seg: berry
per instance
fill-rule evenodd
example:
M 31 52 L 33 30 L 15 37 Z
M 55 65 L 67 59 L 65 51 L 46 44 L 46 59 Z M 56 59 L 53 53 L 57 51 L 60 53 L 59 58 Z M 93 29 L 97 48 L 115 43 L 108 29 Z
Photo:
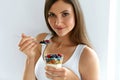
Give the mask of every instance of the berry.
M 48 40 L 44 40 L 46 44 L 47 42 L 47 44 L 51 42 Z
M 62 54 L 58 54 L 59 57 L 62 57 Z
M 47 54 L 47 58 L 51 58 L 51 57 L 50 53 L 48 56 Z
M 43 40 L 39 42 L 41 43 L 39 44 L 47 44 L 51 42 L 48 40 Z

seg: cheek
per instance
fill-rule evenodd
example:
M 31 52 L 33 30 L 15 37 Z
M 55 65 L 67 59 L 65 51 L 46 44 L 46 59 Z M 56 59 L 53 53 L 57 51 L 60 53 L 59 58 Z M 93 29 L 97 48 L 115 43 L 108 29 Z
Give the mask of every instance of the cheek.
M 54 25 L 54 21 L 50 19 L 48 19 L 48 22 L 51 27 Z
M 66 20 L 67 25 L 71 27 L 72 29 L 75 25 L 75 19 L 73 18 L 68 18 L 70 19 Z

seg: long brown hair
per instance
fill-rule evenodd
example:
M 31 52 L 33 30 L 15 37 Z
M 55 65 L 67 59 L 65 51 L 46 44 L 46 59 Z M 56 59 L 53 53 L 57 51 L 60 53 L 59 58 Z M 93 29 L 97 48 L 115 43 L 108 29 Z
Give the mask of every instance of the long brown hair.
M 65 2 L 72 5 L 73 9 L 74 9 L 75 17 L 75 26 L 73 30 L 71 31 L 70 36 L 71 37 L 69 37 L 72 42 L 76 45 L 80 44 L 84 44 L 90 47 L 91 47 L 91 45 L 89 41 L 87 33 L 85 24 L 84 19 L 83 12 L 82 14 L 82 9 L 81 8 L 78 0 L 62 0 Z M 55 32 L 50 26 L 48 22 L 48 13 L 52 5 L 57 1 L 59 0 L 46 0 L 45 5 L 44 13 L 47 26 L 48 26 L 48 28 L 54 36 L 57 35 Z

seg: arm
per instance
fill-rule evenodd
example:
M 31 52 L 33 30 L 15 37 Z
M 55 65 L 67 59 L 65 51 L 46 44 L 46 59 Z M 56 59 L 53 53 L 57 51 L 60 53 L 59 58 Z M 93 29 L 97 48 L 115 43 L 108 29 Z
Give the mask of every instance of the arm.
M 82 80 L 99 80 L 99 74 L 100 70 L 99 66 L 99 62 L 98 58 L 96 54 L 91 48 L 87 47 L 86 47 L 83 52 L 81 56 L 80 63 L 79 67 L 80 65 L 79 69 L 82 76 Z
M 33 38 L 29 36 L 27 36 L 23 34 L 22 33 L 22 38 L 19 44 L 20 49 L 27 57 L 25 67 L 23 78 L 23 80 L 36 80 L 35 74 L 34 73 L 35 65 L 37 61 L 40 56 L 40 55 L 41 49 L 40 51 L 41 47 L 41 44 L 40 46 L 39 41 L 41 41 L 45 35 L 46 34 L 41 34 L 36 37 L 36 39 Z
M 35 64 L 35 60 L 33 59 L 27 59 L 26 62 L 24 73 L 23 80 L 36 80 L 34 72 Z
M 40 50 L 38 49 L 34 52 L 36 53 L 35 57 L 31 58 L 28 58 L 27 56 L 25 67 L 23 78 L 23 80 L 36 80 L 35 73 L 34 75 L 35 71 L 34 73 L 35 65 L 40 55 Z

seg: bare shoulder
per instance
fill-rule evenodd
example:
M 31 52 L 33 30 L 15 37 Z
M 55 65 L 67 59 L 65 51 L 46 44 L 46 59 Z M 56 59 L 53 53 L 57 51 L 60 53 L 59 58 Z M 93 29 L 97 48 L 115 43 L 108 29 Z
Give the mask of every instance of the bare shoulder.
M 47 35 L 49 33 L 41 33 L 36 36 L 36 40 L 39 41 L 43 40 Z
M 97 60 L 98 62 L 98 57 L 96 52 L 91 48 L 89 47 L 85 47 L 81 56 L 81 60 L 86 62 L 86 61 L 90 61 L 89 62 L 92 61 Z M 88 62 L 87 62 L 87 63 L 88 63 Z
M 86 80 L 99 80 L 99 60 L 97 55 L 95 51 L 92 49 L 88 47 L 85 47 L 82 54 L 81 53 L 80 64 L 80 73 L 82 74 L 83 80 L 85 79 Z

